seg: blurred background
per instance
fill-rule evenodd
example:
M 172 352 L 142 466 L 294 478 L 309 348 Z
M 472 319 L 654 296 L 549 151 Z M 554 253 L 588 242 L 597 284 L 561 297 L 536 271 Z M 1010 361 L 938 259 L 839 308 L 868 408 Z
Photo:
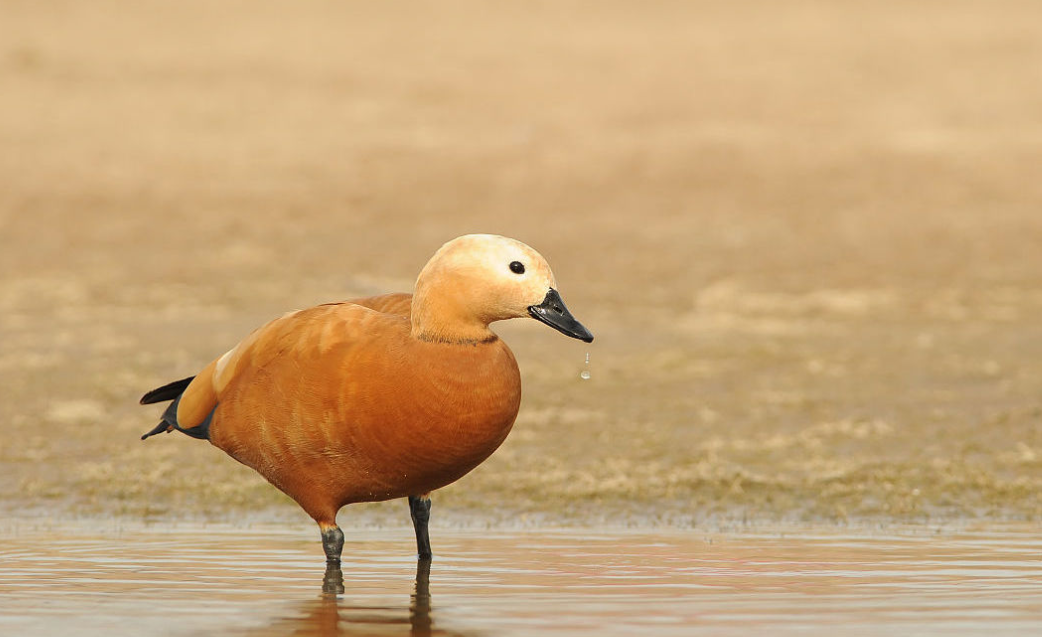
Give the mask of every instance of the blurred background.
M 56 1 L 4 0 L 0 5 L 0 513 L 9 518 L 122 517 L 135 520 L 310 521 L 291 501 L 211 446 L 178 435 L 139 441 L 162 411 L 136 405 L 143 391 L 196 372 L 254 328 L 292 308 L 388 291 L 408 291 L 421 266 L 444 241 L 466 232 L 497 232 L 524 240 L 549 258 L 569 307 L 598 337 L 589 347 L 528 320 L 496 325 L 520 359 L 525 395 L 515 430 L 501 449 L 474 473 L 435 495 L 434 525 L 728 525 L 940 523 L 1042 517 L 1042 5 L 1034 1 L 840 2 L 522 2 Z M 409 524 L 401 502 L 346 508 L 341 525 Z M 590 380 L 579 377 L 588 352 Z

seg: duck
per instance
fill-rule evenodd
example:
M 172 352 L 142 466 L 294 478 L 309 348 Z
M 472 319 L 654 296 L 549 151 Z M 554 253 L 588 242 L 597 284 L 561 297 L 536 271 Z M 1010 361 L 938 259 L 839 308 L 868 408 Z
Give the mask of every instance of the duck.
M 325 304 L 289 312 L 260 327 L 194 375 L 149 391 L 139 400 L 142 405 L 169 402 L 158 425 L 140 438 L 176 431 L 211 444 L 252 469 L 293 500 L 318 524 L 327 565 L 340 565 L 345 537 L 336 520 L 339 510 L 349 504 L 406 498 L 409 505 L 419 560 L 432 559 L 428 527 L 432 492 L 455 482 L 486 460 L 504 441 L 514 425 L 521 403 L 521 380 L 517 360 L 508 346 L 489 326 L 494 322 L 518 318 L 532 318 L 571 338 L 592 343 L 594 335 L 571 314 L 562 299 L 548 262 L 536 250 L 516 239 L 490 234 L 469 234 L 452 239 L 440 247 L 420 271 L 411 294 L 398 292 Z

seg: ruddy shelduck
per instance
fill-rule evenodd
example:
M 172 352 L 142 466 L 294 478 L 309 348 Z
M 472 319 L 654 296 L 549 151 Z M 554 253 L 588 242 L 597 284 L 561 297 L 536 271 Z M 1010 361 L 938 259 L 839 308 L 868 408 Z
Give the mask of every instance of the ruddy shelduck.
M 172 400 L 159 425 L 142 437 L 176 430 L 195 438 L 204 439 L 255 471 L 292 498 L 318 523 L 328 564 L 339 564 L 345 537 L 335 522 L 338 511 L 347 504 L 408 497 L 420 559 L 431 559 L 428 530 L 430 493 L 461 478 L 492 454 L 509 434 L 519 409 L 521 388 L 518 366 L 510 349 L 489 327 L 493 321 L 532 316 L 568 336 L 590 342 L 594 336 L 572 316 L 561 299 L 550 267 L 540 254 L 520 241 L 493 235 L 464 235 L 443 245 L 420 272 L 412 294 L 396 293 L 322 305 L 289 313 L 262 326 L 195 375 L 150 391 L 141 398 L 142 405 Z

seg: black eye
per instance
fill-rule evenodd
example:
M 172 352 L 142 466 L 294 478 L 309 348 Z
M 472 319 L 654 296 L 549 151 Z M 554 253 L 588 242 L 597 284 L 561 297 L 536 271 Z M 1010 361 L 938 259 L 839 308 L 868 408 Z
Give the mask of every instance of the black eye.
M 510 270 L 516 274 L 523 274 L 525 271 L 525 267 L 521 262 L 517 261 L 512 261 L 509 265 Z

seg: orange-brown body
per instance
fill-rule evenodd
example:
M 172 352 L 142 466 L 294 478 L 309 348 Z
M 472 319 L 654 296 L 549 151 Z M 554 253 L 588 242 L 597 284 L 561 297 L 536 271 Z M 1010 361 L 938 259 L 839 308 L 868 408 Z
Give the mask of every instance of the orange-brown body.
M 427 493 L 457 480 L 487 458 L 507 438 L 520 404 L 520 378 L 515 358 L 502 339 L 465 342 L 414 339 L 410 334 L 409 305 L 412 295 L 392 294 L 345 303 L 324 305 L 288 314 L 262 327 L 225 356 L 211 363 L 187 388 L 178 407 L 178 421 L 184 429 L 199 423 L 214 409 L 209 435 L 211 443 L 256 471 L 300 504 L 320 524 L 333 525 L 337 511 L 346 504 L 389 499 Z
M 339 564 L 344 535 L 336 525 L 336 513 L 345 504 L 408 497 L 421 560 L 431 556 L 427 527 L 430 513 L 429 493 L 462 477 L 488 457 L 502 443 L 514 423 L 521 399 L 520 376 L 513 354 L 488 326 L 496 321 L 529 316 L 573 338 L 591 342 L 594 336 L 569 313 L 556 289 L 553 274 L 544 258 L 522 242 L 493 235 L 464 235 L 444 244 L 420 271 L 412 294 L 389 294 L 291 312 L 259 328 L 192 378 L 179 380 L 146 393 L 142 404 L 173 401 L 156 427 L 141 438 L 176 429 L 194 438 L 203 438 L 256 471 L 295 500 L 319 523 L 328 564 Z

